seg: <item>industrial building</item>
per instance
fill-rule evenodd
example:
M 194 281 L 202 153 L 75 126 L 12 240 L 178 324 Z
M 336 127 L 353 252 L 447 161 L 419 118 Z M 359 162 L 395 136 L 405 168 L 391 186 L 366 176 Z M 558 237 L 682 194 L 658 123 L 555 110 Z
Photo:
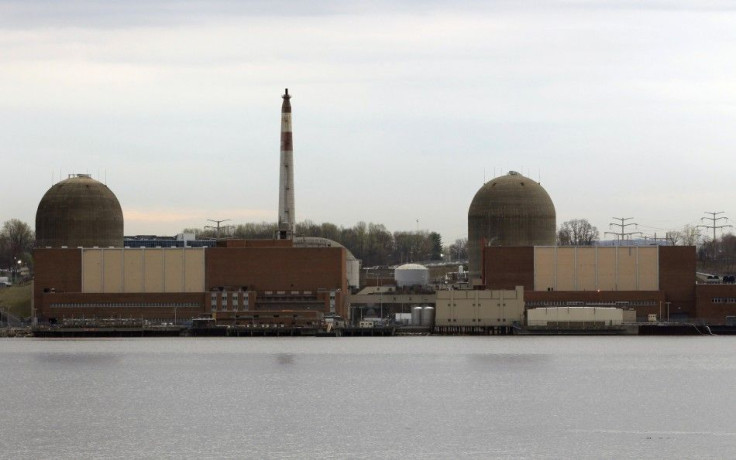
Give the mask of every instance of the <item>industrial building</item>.
M 514 290 L 446 290 L 438 291 L 436 295 L 436 309 L 435 330 L 440 333 L 485 333 L 497 331 L 508 331 L 515 326 L 521 326 L 524 321 L 524 288 L 518 285 Z
M 484 282 L 487 289 L 506 289 L 523 285 L 526 308 L 562 306 L 603 306 L 614 305 L 635 308 L 639 319 L 645 321 L 649 314 L 657 314 L 659 319 L 664 308 L 670 307 L 670 319 L 682 320 L 695 318 L 695 247 L 656 246 L 640 247 L 615 246 L 609 247 L 484 247 L 484 271 L 486 275 Z
M 267 324 L 278 326 L 320 321 L 324 315 L 347 315 L 345 298 L 351 285 L 358 286 L 359 262 L 344 247 L 330 240 L 294 237 L 293 151 L 291 129 L 291 106 L 287 89 L 282 102 L 279 201 L 279 230 L 274 240 L 219 240 L 214 248 L 211 243 L 187 243 L 185 239 L 167 241 L 162 248 L 155 238 L 123 239 L 123 211 L 114 193 L 105 185 L 86 175 L 75 175 L 51 187 L 41 200 L 36 217 L 38 240 L 34 255 L 36 273 L 33 294 L 34 316 L 40 324 L 57 324 L 82 318 L 103 320 L 132 319 L 143 322 L 179 322 L 202 316 L 233 324 Z
M 41 323 L 59 323 L 65 320 L 84 318 L 129 318 L 162 322 L 181 321 L 208 314 L 221 321 L 232 321 L 248 317 L 250 321 L 259 321 L 260 316 L 272 318 L 276 315 L 276 324 L 290 323 L 304 312 L 312 311 L 327 314 L 344 315 L 344 296 L 347 291 L 347 278 L 345 270 L 345 250 L 341 248 L 295 248 L 289 244 L 278 244 L 274 241 L 259 241 L 257 245 L 244 244 L 240 247 L 192 248 L 44 248 L 35 250 L 36 276 L 34 283 L 34 299 L 35 315 Z
M 655 318 L 659 321 L 696 321 L 714 324 L 736 323 L 736 288 L 728 284 L 708 285 L 696 284 L 696 247 L 649 246 L 573 247 L 556 247 L 555 207 L 548 193 L 536 182 L 513 171 L 506 175 L 495 178 L 483 185 L 472 200 L 468 213 L 468 233 L 469 269 L 473 286 L 477 289 L 498 290 L 512 290 L 522 286 L 526 312 L 543 308 L 546 316 L 557 307 L 617 308 L 625 312 L 625 317 L 632 321 L 631 312 L 635 312 L 635 320 L 642 322 Z M 443 314 L 438 300 L 438 319 Z M 541 311 L 532 312 L 531 316 L 538 315 Z
M 419 264 L 405 264 L 391 270 L 387 267 L 382 268 L 376 267 L 365 269 L 365 275 L 363 279 L 363 288 L 357 292 L 347 297 L 349 317 L 355 324 L 366 317 L 381 322 L 386 318 L 396 317 L 396 315 L 408 315 L 412 313 L 414 308 L 434 307 L 435 301 L 435 291 L 429 285 L 429 269 Z

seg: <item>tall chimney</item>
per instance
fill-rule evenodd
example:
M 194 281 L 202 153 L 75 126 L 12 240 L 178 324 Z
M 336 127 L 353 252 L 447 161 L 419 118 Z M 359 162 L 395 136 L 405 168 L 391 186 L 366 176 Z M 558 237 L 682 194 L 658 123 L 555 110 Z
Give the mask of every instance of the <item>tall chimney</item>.
M 294 188 L 293 167 L 293 156 L 292 133 L 290 96 L 287 88 L 283 97 L 281 120 L 281 138 L 280 161 L 279 200 L 278 225 L 278 239 L 292 239 L 294 234 L 295 224 Z

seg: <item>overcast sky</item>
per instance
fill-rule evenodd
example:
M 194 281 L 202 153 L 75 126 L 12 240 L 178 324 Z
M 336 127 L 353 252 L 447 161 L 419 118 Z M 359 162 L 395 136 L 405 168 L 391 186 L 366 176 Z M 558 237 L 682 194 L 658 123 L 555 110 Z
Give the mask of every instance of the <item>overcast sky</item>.
M 736 159 L 736 13 L 733 2 L 700 0 L 620 1 L 353 1 L 63 1 L 0 1 L 0 222 L 16 217 L 34 226 L 37 204 L 51 185 L 73 173 L 89 173 L 108 184 L 123 206 L 126 234 L 172 235 L 187 227 L 203 227 L 209 219 L 231 219 L 230 223 L 276 221 L 281 95 L 287 86 L 292 96 L 297 219 L 351 226 L 360 221 L 385 224 L 389 230 L 438 230 L 446 244 L 467 235 L 467 208 L 483 181 L 514 170 L 540 181 L 555 202 L 558 222 L 585 217 L 603 233 L 615 217 L 631 217 L 647 235 L 698 223 L 707 211 L 722 211 L 736 221 Z

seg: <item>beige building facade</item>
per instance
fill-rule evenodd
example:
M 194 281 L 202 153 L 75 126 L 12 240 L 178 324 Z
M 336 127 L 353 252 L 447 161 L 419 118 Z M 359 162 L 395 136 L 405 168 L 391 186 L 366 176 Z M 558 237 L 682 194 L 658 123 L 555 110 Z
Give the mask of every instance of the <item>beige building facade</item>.
M 635 246 L 621 247 L 534 247 L 534 291 L 659 291 L 659 256 L 658 247 L 639 247 Z
M 620 326 L 624 320 L 624 310 L 619 308 L 605 307 L 542 307 L 527 310 L 527 325 L 532 327 L 563 326 L 573 326 L 577 324 L 585 324 L 589 326 L 598 326 L 603 327 Z
M 436 306 L 435 327 L 506 327 L 515 324 L 522 324 L 524 313 L 524 288 L 519 286 L 514 290 L 456 290 L 438 291 L 436 297 Z
M 188 293 L 205 291 L 205 248 L 141 248 L 135 249 L 105 248 L 82 249 L 82 293 Z

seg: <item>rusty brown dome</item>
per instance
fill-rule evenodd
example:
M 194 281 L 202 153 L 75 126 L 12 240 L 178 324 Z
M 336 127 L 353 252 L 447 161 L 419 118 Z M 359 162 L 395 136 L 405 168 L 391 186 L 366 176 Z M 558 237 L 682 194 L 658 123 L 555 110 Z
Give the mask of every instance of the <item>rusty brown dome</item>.
M 483 244 L 490 246 L 531 246 L 554 245 L 556 238 L 556 213 L 554 205 L 546 190 L 537 182 L 511 170 L 507 175 L 495 178 L 483 185 L 473 198 L 468 213 L 468 236 L 469 272 L 479 275 L 481 268 L 481 249 Z
M 48 190 L 39 203 L 36 216 L 36 246 L 41 247 L 111 247 L 123 247 L 123 215 L 121 207 L 114 193 L 104 184 L 93 179 L 88 175 L 79 174 L 57 183 Z

